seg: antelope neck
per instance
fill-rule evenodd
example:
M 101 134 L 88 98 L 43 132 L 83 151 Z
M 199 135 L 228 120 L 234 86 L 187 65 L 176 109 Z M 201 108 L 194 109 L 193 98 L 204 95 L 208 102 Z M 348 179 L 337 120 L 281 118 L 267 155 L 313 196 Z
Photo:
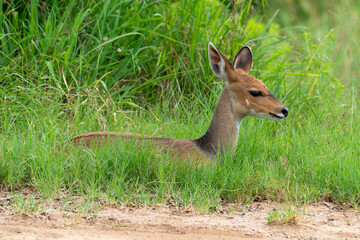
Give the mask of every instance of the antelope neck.
M 235 151 L 238 139 L 239 126 L 244 117 L 245 116 L 236 117 L 234 113 L 234 107 L 231 102 L 229 91 L 226 86 L 221 95 L 214 113 L 212 120 L 208 129 L 205 134 L 201 137 L 194 140 L 197 145 L 206 153 L 212 155 L 216 155 L 219 150 L 221 155 L 224 151 L 230 150 Z

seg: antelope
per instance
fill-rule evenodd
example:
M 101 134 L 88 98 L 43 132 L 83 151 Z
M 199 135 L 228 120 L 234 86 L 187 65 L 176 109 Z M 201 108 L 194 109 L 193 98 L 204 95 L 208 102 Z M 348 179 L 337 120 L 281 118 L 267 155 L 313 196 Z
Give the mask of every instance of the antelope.
M 247 116 L 251 116 L 276 120 L 281 120 L 288 116 L 288 108 L 283 105 L 268 89 L 261 80 L 249 75 L 253 62 L 251 49 L 245 46 L 237 53 L 232 64 L 222 53 L 216 49 L 214 45 L 210 42 L 208 46 L 208 55 L 211 68 L 213 73 L 218 77 L 225 81 L 225 86 L 221 94 L 209 127 L 202 137 L 195 139 L 178 139 L 111 132 L 95 132 L 87 133 L 73 137 L 71 141 L 75 144 L 84 144 L 87 146 L 94 144 L 98 145 L 104 142 L 113 141 L 117 139 L 123 141 L 127 139 L 134 139 L 139 142 L 146 141 L 150 141 L 154 145 L 162 150 L 170 151 L 174 153 L 183 160 L 194 160 L 199 163 L 206 163 L 211 162 L 218 155 L 223 155 L 226 151 L 235 152 L 238 141 L 239 128 L 243 119 Z

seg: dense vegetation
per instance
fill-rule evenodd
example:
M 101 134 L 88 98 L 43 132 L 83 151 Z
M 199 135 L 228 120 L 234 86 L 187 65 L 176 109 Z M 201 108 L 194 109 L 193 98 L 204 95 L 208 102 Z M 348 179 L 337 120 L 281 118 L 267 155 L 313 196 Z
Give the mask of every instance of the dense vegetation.
M 359 144 L 359 79 L 358 71 L 359 57 L 357 13 L 360 9 L 360 3 L 328 1 L 316 3 L 309 1 L 244 1 L 240 3 L 212 0 L 188 1 L 134 1 L 128 0 L 106 1 L 38 1 L 2 1 L 0 9 L 0 186 L 14 194 L 27 186 L 35 187 L 38 195 L 46 199 L 57 197 L 63 192 L 79 195 L 87 199 L 101 198 L 117 202 L 152 204 L 170 201 L 179 206 L 193 205 L 202 210 L 216 209 L 222 201 L 252 201 L 257 198 L 304 203 L 320 199 L 358 204 L 360 191 Z M 76 134 L 92 131 L 115 131 L 181 138 L 196 138 L 206 130 L 224 83 L 212 74 L 207 57 L 207 47 L 209 40 L 231 59 L 244 44 L 251 46 L 254 54 L 254 67 L 250 74 L 262 80 L 268 87 L 291 111 L 286 121 L 276 122 L 248 117 L 241 127 L 237 153 L 226 157 L 214 167 L 204 166 L 197 168 L 169 161 L 167 155 L 159 155 L 147 148 L 140 151 L 129 143 L 97 149 L 79 149 L 64 151 L 66 142 Z

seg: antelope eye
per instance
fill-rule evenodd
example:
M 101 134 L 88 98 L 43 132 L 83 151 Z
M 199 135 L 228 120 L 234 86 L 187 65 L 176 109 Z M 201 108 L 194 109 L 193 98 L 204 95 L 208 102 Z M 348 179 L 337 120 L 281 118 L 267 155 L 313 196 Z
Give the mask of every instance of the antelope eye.
M 249 91 L 252 96 L 255 97 L 259 97 L 264 95 L 259 91 L 253 90 L 251 90 Z

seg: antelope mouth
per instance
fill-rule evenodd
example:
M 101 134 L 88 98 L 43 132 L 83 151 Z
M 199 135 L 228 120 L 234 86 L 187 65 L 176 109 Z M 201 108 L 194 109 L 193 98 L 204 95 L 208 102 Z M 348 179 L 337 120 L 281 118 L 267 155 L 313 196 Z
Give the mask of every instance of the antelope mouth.
M 282 113 L 276 114 L 270 112 L 269 114 L 277 119 L 283 119 L 287 117 Z

